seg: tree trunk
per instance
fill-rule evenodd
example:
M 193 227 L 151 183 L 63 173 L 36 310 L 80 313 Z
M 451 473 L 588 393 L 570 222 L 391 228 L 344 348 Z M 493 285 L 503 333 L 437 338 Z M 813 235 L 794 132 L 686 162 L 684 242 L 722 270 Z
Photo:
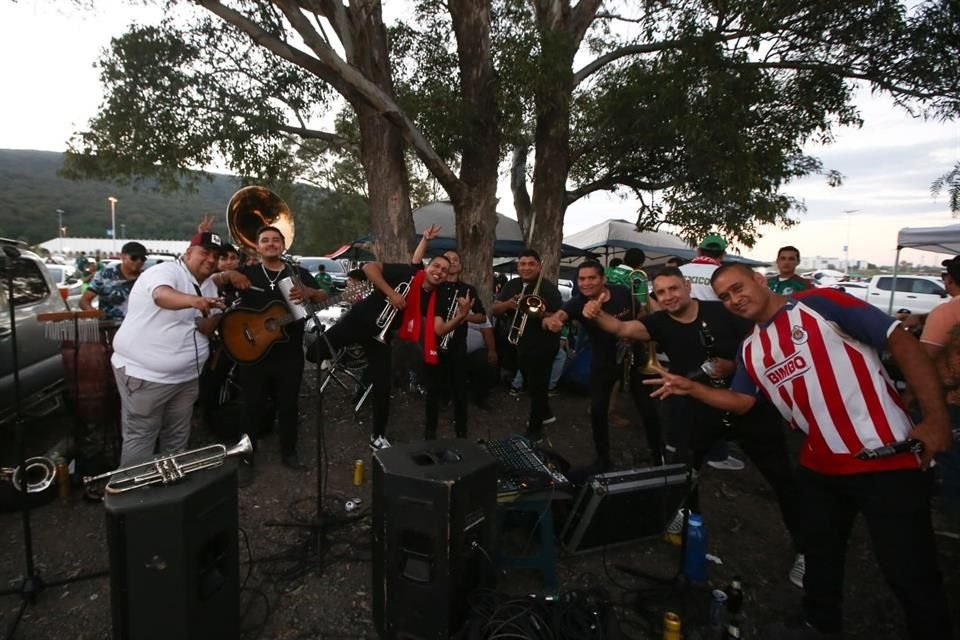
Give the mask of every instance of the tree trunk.
M 357 96 L 348 96 L 357 116 L 361 139 L 360 153 L 365 172 L 369 197 L 370 228 L 376 239 L 375 250 L 378 260 L 385 262 L 408 262 L 415 246 L 415 232 L 410 205 L 410 189 L 404 154 L 405 144 L 401 132 L 367 101 Z M 353 3 L 349 10 L 350 30 L 350 46 L 346 48 L 348 62 L 357 67 L 364 76 L 390 96 L 394 95 L 386 34 L 379 0 L 364 0 Z
M 489 0 L 451 0 L 449 8 L 457 42 L 462 100 L 464 104 L 466 140 L 461 156 L 460 186 L 448 190 L 456 213 L 458 242 L 463 260 L 463 279 L 477 288 L 485 307 L 489 309 L 493 293 L 492 263 L 496 229 L 496 196 L 499 154 L 499 126 L 497 118 L 496 79 L 491 52 Z

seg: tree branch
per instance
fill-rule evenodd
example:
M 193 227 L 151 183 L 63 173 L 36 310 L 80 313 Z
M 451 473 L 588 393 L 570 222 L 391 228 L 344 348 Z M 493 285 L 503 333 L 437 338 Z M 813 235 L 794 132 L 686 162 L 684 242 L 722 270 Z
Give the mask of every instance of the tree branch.
M 676 180 L 666 180 L 658 182 L 641 180 L 633 176 L 617 175 L 605 175 L 591 182 L 586 183 L 571 191 L 567 191 L 567 206 L 592 193 L 600 191 L 611 191 L 620 186 L 628 187 L 636 191 L 659 191 L 676 185 L 680 182 Z

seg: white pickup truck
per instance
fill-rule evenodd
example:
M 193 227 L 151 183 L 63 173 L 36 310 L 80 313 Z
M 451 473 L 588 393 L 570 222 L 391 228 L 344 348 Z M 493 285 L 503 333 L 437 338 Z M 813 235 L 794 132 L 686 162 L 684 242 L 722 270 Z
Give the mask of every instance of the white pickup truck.
M 888 274 L 874 275 L 868 282 L 865 293 L 860 290 L 847 292 L 865 300 L 872 305 L 886 312 L 890 310 L 891 293 L 893 293 L 893 302 L 892 309 L 894 313 L 902 309 L 909 310 L 910 313 L 927 313 L 940 304 L 947 301 L 949 297 L 940 280 L 932 276 L 898 275 L 895 282 L 893 276 Z

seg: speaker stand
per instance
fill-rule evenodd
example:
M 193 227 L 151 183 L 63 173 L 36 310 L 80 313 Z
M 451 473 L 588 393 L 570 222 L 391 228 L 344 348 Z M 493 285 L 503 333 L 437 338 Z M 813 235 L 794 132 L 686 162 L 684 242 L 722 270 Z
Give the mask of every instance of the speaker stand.
M 21 481 L 20 508 L 23 526 L 24 555 L 26 574 L 19 588 L 0 590 L 0 596 L 6 595 L 19 594 L 21 598 L 21 606 L 8 628 L 5 639 L 12 640 L 27 606 L 36 603 L 37 597 L 46 588 L 64 585 L 91 578 L 107 576 L 109 571 L 96 572 L 48 582 L 44 581 L 37 571 L 34 560 L 29 496 L 26 477 Z M 15 309 L 14 284 L 14 272 L 17 259 L 21 252 L 13 246 L 3 246 L 0 258 L 6 278 L 10 327 L 15 408 L 15 438 L 21 469 L 26 469 L 26 460 L 24 428 L 19 370 L 19 364 Z

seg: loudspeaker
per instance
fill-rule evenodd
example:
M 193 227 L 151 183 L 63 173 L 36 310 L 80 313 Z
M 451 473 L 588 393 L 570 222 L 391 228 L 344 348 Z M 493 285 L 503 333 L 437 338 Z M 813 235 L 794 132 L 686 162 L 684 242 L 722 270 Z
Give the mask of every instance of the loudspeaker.
M 619 544 L 664 533 L 667 525 L 684 502 L 689 492 L 690 473 L 685 465 L 676 464 L 641 469 L 636 469 L 595 475 L 589 479 L 580 492 L 560 534 L 562 547 L 569 553 L 576 553 Z
M 419 442 L 395 446 L 375 452 L 373 470 L 373 604 L 374 620 L 380 636 L 386 640 L 446 640 L 461 627 L 466 616 L 468 594 L 476 587 L 492 585 L 495 573 L 491 560 L 495 533 L 496 487 L 496 462 L 484 448 L 465 440 Z
M 235 462 L 230 461 L 220 467 L 188 474 L 181 482 L 168 486 L 153 486 L 105 497 L 110 563 L 113 640 L 238 638 L 239 632 L 238 530 L 238 505 Z

